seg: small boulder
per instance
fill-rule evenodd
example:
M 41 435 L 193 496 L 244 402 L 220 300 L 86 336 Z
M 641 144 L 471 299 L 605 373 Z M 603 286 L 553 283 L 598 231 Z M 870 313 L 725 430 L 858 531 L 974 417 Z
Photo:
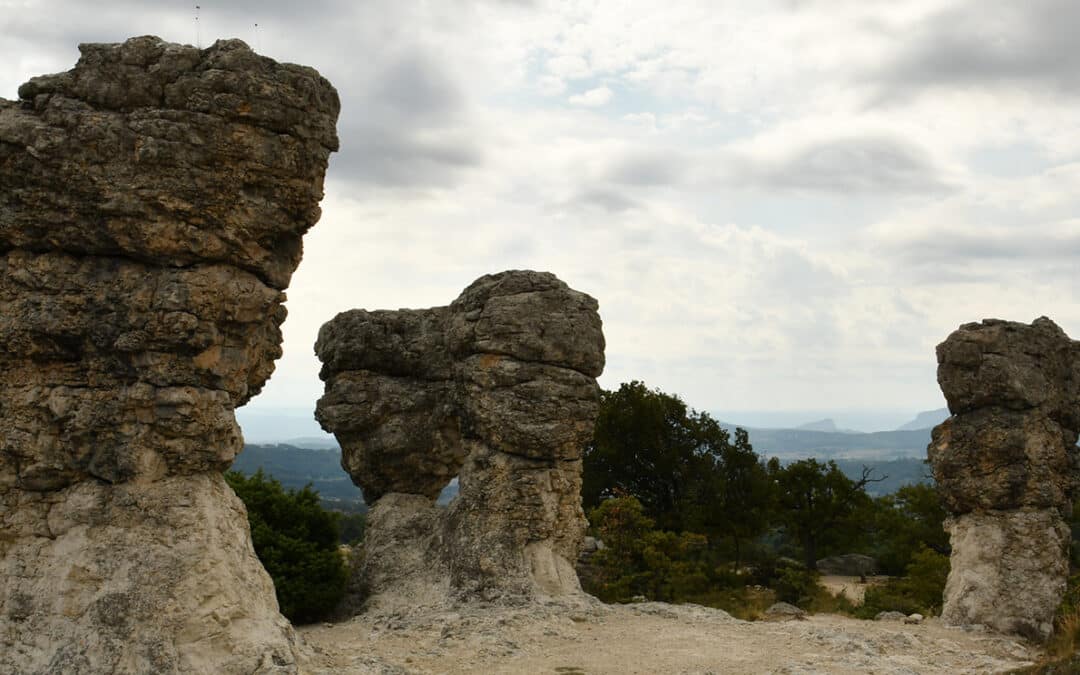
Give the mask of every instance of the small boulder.
M 819 572 L 824 575 L 849 576 L 870 576 L 876 574 L 878 567 L 876 559 L 870 556 L 859 554 L 846 554 L 819 559 L 816 563 L 816 567 Z
M 921 624 L 924 619 L 923 615 L 918 613 L 914 613 L 909 615 L 904 618 L 904 623 L 916 625 Z
M 778 602 L 770 606 L 765 612 L 766 619 L 779 621 L 794 620 L 803 620 L 806 616 L 806 612 L 801 608 L 785 602 Z
M 904 613 L 897 611 L 881 611 L 875 617 L 875 621 L 906 621 L 908 617 Z

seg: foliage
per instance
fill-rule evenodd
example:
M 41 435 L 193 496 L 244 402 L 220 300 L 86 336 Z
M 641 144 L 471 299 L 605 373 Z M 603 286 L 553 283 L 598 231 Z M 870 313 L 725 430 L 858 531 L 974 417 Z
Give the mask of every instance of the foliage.
M 655 600 L 675 602 L 683 601 L 708 589 L 711 581 L 707 565 L 702 554 L 706 547 L 705 537 L 691 533 L 676 534 L 653 529 L 654 521 L 646 516 L 640 502 L 631 496 L 607 500 L 589 514 L 596 533 L 605 543 L 605 548 L 594 554 L 593 563 L 597 567 L 596 588 L 588 589 L 601 599 L 610 602 L 628 602 L 638 595 Z
M 760 533 L 766 524 L 769 500 L 769 484 L 762 462 L 754 453 L 745 431 L 737 430 L 734 445 L 728 432 L 706 413 L 690 410 L 679 397 L 648 389 L 642 382 L 623 383 L 616 392 L 603 392 L 594 437 L 584 454 L 583 502 L 586 509 L 597 507 L 607 498 L 623 495 L 633 495 L 660 529 L 674 531 L 690 530 L 710 536 L 711 540 L 729 537 L 737 550 L 743 541 Z
M 893 494 L 875 500 L 874 538 L 876 542 L 873 553 L 877 559 L 882 573 L 893 575 L 901 574 L 911 561 L 915 554 L 923 544 L 939 553 L 947 555 L 951 550 L 948 535 L 942 526 L 946 514 L 939 497 L 936 486 L 928 484 L 918 484 L 902 487 Z
M 799 460 L 784 467 L 774 458 L 767 466 L 775 484 L 777 504 L 777 520 L 800 545 L 806 567 L 813 570 L 819 557 L 830 552 L 844 552 L 843 548 L 859 544 L 866 524 L 862 522 L 871 511 L 872 502 L 865 492 L 865 486 L 871 479 L 868 470 L 864 471 L 862 479 L 856 482 L 844 475 L 834 462 L 822 463 L 814 459 Z
M 319 494 L 307 486 L 300 490 L 285 490 L 277 480 L 265 477 L 260 470 L 248 477 L 236 472 L 226 473 L 226 480 L 247 507 L 254 549 L 273 581 L 282 613 L 295 623 L 307 623 L 317 620 L 332 610 L 343 595 L 346 581 L 346 570 L 338 549 L 338 514 L 325 511 L 320 505 Z
M 745 429 L 736 429 L 734 443 L 728 442 L 724 431 L 724 442 L 712 446 L 712 452 L 700 455 L 701 471 L 692 482 L 689 491 L 690 501 L 687 520 L 688 526 L 709 536 L 711 540 L 728 539 L 732 545 L 733 567 L 738 570 L 742 561 L 743 544 L 764 531 L 769 522 L 772 504 L 772 484 L 763 462 L 754 452 Z M 706 427 L 715 426 L 716 422 L 703 413 L 701 423 Z
M 779 601 L 785 602 L 795 605 L 802 605 L 809 601 L 817 585 L 817 574 L 801 566 L 789 566 L 780 569 L 773 586 Z
M 340 535 L 339 540 L 341 544 L 351 545 L 355 545 L 363 541 L 366 524 L 366 513 L 343 513 L 339 515 Z
M 871 587 L 866 590 L 864 603 L 857 614 L 864 618 L 872 618 L 882 611 L 898 611 L 908 614 L 917 612 L 926 615 L 939 615 L 946 580 L 950 568 L 949 557 L 926 547 L 921 547 L 912 557 L 906 568 L 905 576 L 891 580 L 880 586 Z

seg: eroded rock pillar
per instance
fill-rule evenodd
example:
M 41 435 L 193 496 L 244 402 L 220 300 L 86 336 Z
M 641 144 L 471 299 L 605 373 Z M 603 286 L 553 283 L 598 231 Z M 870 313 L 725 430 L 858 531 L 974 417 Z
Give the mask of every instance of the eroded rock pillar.
M 239 673 L 296 671 L 295 635 L 278 610 L 271 581 L 253 553 L 244 507 L 221 478 L 243 443 L 233 412 L 259 391 L 279 358 L 286 286 L 301 256 L 301 237 L 318 219 L 328 155 L 336 148 L 337 93 L 316 71 L 258 56 L 240 41 L 220 41 L 204 51 L 143 36 L 120 44 L 84 44 L 73 71 L 34 78 L 19 88 L 19 101 L 0 100 L 0 671 L 26 673 Z
M 1070 531 L 1064 519 L 1071 510 L 1077 482 L 1078 456 L 1076 444 L 1080 427 L 1080 345 L 1045 316 L 1028 325 L 997 320 L 963 325 L 938 347 L 938 379 L 953 416 L 934 429 L 928 453 L 944 504 L 952 516 L 945 522 L 952 542 L 951 570 L 945 590 L 943 618 L 951 624 L 985 624 L 999 631 L 1043 639 L 1052 632 L 1052 621 L 1067 584 Z
M 581 458 L 599 410 L 599 389 L 594 379 L 602 373 L 604 341 L 596 301 L 546 273 L 515 271 L 481 277 L 449 306 L 424 310 L 346 311 L 322 327 L 316 347 L 327 389 L 315 412 L 323 427 L 336 435 L 343 449 L 343 465 L 373 505 L 359 573 L 371 596 L 401 594 L 405 588 L 461 598 L 516 600 L 581 591 L 574 569 L 586 525 L 580 502 Z M 435 508 L 434 499 L 453 476 L 459 476 L 459 496 L 446 510 Z

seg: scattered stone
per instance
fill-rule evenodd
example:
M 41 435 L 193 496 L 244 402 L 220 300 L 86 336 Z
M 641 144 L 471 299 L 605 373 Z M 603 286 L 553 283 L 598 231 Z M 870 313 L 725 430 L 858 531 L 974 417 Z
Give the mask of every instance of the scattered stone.
M 581 592 L 574 566 L 581 550 L 586 523 L 580 503 L 582 449 L 591 436 L 599 405 L 599 389 L 594 379 L 602 373 L 604 341 L 596 301 L 545 272 L 514 271 L 478 278 L 450 306 L 421 310 L 343 312 L 322 327 L 315 347 L 327 391 L 317 404 L 316 417 L 342 444 L 342 463 L 372 505 L 357 579 L 363 593 L 389 601 L 394 594 L 402 598 L 450 595 L 458 598 L 508 601 Z M 444 510 L 433 503 L 442 488 L 456 475 L 459 479 L 459 496 Z
M 818 572 L 824 575 L 850 576 L 857 577 L 873 576 L 877 574 L 878 566 L 876 559 L 870 556 L 859 554 L 845 554 L 816 560 L 816 568 Z
M 1080 343 L 1072 341 L 1054 322 L 1042 316 L 1029 325 L 993 319 L 964 325 L 937 348 L 939 381 L 953 415 L 933 430 L 928 455 L 944 503 L 951 515 L 944 523 L 952 542 L 951 569 L 946 587 L 942 617 L 947 624 L 985 624 L 996 630 L 1042 640 L 1052 633 L 1053 617 L 1066 588 L 1070 534 L 1065 518 L 1071 510 L 1080 465 L 1076 444 L 1080 422 Z
M 884 611 L 878 613 L 875 617 L 875 621 L 905 621 L 908 617 L 904 613 L 897 611 Z
M 905 617 L 903 622 L 906 624 L 915 624 L 913 625 L 921 624 L 924 619 L 923 615 L 918 613 L 914 613 Z
M 776 602 L 764 611 L 765 617 L 771 620 L 801 620 L 806 618 L 806 611 L 794 605 L 784 602 Z
M 34 78 L 19 88 L 19 101 L 0 100 L 0 450 L 0 672 L 90 672 L 292 673 L 296 670 L 295 633 L 278 611 L 271 580 L 253 553 L 245 509 L 220 476 L 243 446 L 233 411 L 259 392 L 279 357 L 286 285 L 301 256 L 301 236 L 318 220 L 328 154 L 337 148 L 338 93 L 316 71 L 258 56 L 239 40 L 224 40 L 202 50 L 146 36 L 118 44 L 83 44 L 74 70 Z

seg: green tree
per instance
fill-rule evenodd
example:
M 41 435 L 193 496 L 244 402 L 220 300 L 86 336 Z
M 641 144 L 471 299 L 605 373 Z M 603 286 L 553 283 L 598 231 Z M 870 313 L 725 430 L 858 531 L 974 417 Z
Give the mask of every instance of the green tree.
M 627 602 L 637 595 L 656 600 L 674 602 L 687 601 L 705 592 L 712 584 L 704 554 L 706 547 L 705 537 L 700 534 L 663 532 L 654 529 L 654 521 L 646 516 L 640 502 L 631 496 L 607 499 L 589 514 L 595 533 L 605 542 L 605 547 L 594 555 L 592 563 L 596 568 L 596 587 L 585 589 L 601 599 L 610 602 Z
M 934 484 L 916 484 L 902 487 L 892 494 L 875 499 L 877 509 L 874 526 L 876 543 L 874 551 L 883 573 L 899 576 L 910 563 L 915 553 L 925 546 L 940 554 L 948 555 L 951 549 L 948 535 L 944 529 L 943 524 L 946 514 Z
M 871 618 L 881 611 L 898 611 L 908 614 L 918 612 L 926 615 L 939 614 L 943 600 L 943 593 L 950 567 L 949 557 L 926 547 L 922 547 L 912 555 L 905 571 L 905 576 L 893 579 L 881 586 L 873 586 L 867 589 L 863 606 L 858 611 L 863 618 Z
M 295 623 L 306 623 L 318 620 L 334 608 L 343 595 L 347 578 L 344 562 L 338 552 L 338 515 L 322 509 L 318 494 L 308 486 L 300 490 L 285 490 L 277 480 L 265 476 L 261 470 L 250 476 L 235 472 L 226 473 L 226 480 L 246 506 L 255 552 L 273 580 L 281 612 Z
M 679 397 L 649 388 L 635 380 L 612 392 L 603 392 L 594 437 L 584 454 L 583 503 L 587 509 L 599 506 L 604 499 L 624 495 L 634 496 L 660 529 L 672 531 L 694 530 L 715 537 L 730 537 L 737 550 L 741 541 L 760 533 L 764 525 L 769 486 L 764 470 L 744 430 L 737 430 L 734 445 L 728 432 L 706 413 L 691 410 Z
M 783 468 L 774 457 L 768 465 L 775 484 L 777 503 L 776 515 L 780 523 L 799 544 L 803 554 L 804 563 L 808 569 L 815 570 L 819 555 L 838 546 L 857 544 L 862 530 L 859 520 L 872 514 L 872 501 L 865 491 L 866 484 L 872 481 L 869 470 L 864 469 L 861 480 L 854 481 L 845 476 L 833 461 L 822 463 L 814 459 L 799 460 Z
M 339 516 L 340 534 L 340 543 L 348 545 L 355 545 L 363 540 L 366 524 L 366 513 L 341 513 Z
M 769 523 L 773 498 L 772 483 L 763 461 L 753 450 L 747 432 L 736 428 L 734 443 L 725 442 L 712 445 L 717 454 L 704 454 L 705 470 L 701 471 L 693 482 L 691 490 L 694 507 L 689 523 L 695 531 L 706 533 L 712 538 L 727 538 L 732 544 L 734 569 L 738 570 L 741 564 L 743 543 L 764 532 Z M 706 416 L 702 423 L 709 426 L 717 424 Z

